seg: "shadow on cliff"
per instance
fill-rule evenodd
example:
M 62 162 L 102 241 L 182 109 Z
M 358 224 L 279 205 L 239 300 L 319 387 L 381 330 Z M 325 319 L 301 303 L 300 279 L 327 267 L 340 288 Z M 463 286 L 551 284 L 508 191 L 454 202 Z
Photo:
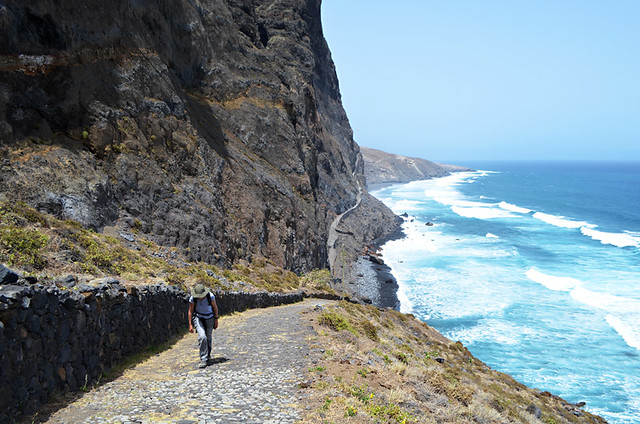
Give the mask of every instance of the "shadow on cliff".
M 186 93 L 186 105 L 192 124 L 202 138 L 206 140 L 208 144 L 218 155 L 226 160 L 229 159 L 229 152 L 225 144 L 225 138 L 221 124 L 215 116 L 205 100 L 200 98 L 194 94 Z

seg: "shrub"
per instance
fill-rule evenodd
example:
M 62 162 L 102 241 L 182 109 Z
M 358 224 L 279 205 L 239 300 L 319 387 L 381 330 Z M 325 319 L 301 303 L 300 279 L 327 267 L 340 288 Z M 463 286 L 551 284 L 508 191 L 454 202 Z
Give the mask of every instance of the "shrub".
M 322 314 L 319 318 L 319 324 L 327 326 L 337 331 L 346 330 L 357 336 L 357 332 L 351 323 L 343 316 L 337 312 L 333 311 L 327 311 Z
M 376 328 L 375 325 L 368 320 L 366 319 L 365 319 L 360 322 L 360 326 L 364 334 L 372 340 L 378 342 L 380 339 Z
M 315 269 L 301 277 L 301 281 L 302 285 L 311 287 L 318 290 L 330 290 L 331 288 L 330 284 L 332 277 L 330 271 L 327 269 Z
M 48 242 L 48 237 L 37 230 L 25 228 L 18 228 L 3 225 L 0 229 L 0 246 L 2 249 L 0 256 L 11 266 L 17 266 L 17 265 L 33 267 L 37 269 L 41 269 L 46 265 L 46 261 L 41 252 Z

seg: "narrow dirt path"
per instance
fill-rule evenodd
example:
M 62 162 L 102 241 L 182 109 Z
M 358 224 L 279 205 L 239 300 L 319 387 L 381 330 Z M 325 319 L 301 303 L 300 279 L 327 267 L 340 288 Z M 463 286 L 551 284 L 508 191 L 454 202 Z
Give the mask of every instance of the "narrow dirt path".
M 309 340 L 315 334 L 304 312 L 329 302 L 320 300 L 309 300 L 296 304 L 249 311 L 221 318 L 219 329 L 214 332 L 213 364 L 204 369 L 198 369 L 197 336 L 189 333 L 170 349 L 128 370 L 119 378 L 85 394 L 82 398 L 51 415 L 48 423 L 191 423 L 198 424 L 221 423 L 293 423 L 301 418 L 300 403 L 304 395 L 298 385 L 307 379 L 310 360 Z
M 363 190 L 359 180 L 355 179 L 358 185 L 358 190 L 356 202 L 353 206 L 341 214 L 335 217 L 330 226 L 327 239 L 328 259 L 330 269 L 333 269 L 337 254 L 335 246 L 338 236 L 337 228 L 344 217 L 360 206 L 362 200 Z M 357 169 L 358 162 L 362 159 L 359 155 L 354 168 Z M 355 169 L 352 173 L 355 177 Z

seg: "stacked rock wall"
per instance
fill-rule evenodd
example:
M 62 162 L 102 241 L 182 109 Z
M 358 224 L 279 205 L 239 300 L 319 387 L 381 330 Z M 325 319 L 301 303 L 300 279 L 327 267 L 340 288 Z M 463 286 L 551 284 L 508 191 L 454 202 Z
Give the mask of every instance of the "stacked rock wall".
M 52 393 L 80 390 L 99 380 L 101 374 L 120 360 L 150 345 L 161 343 L 186 330 L 187 325 L 188 295 L 182 290 L 172 286 L 160 285 L 126 288 L 115 281 L 97 286 L 76 286 L 68 289 L 55 287 L 6 285 L 0 286 L 0 423 L 10 422 L 22 416 L 36 412 Z M 230 292 L 232 293 L 216 293 L 221 314 L 300 301 L 303 294 L 285 294 Z

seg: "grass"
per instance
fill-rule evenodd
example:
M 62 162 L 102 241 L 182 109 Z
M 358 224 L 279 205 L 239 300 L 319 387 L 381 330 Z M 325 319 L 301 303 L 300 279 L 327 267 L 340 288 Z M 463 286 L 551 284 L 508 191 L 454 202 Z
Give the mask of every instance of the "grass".
M 412 316 L 389 310 L 380 310 L 374 307 L 340 302 L 315 313 L 314 327 L 317 335 L 310 347 L 332 351 L 331 355 L 324 354 L 314 366 L 324 368 L 324 372 L 313 374 L 308 411 L 301 423 L 331 422 L 352 423 L 538 423 L 546 422 L 581 423 L 603 423 L 604 421 L 583 411 L 584 417 L 577 417 L 566 410 L 567 402 L 557 397 L 528 388 L 505 374 L 494 371 L 477 359 L 460 342 L 452 342 Z M 536 418 L 526 411 L 531 404 L 542 410 L 542 421 Z
M 142 223 L 139 219 L 134 220 L 130 232 L 136 235 L 134 242 L 126 243 L 118 237 L 114 237 L 93 231 L 72 220 L 59 220 L 52 216 L 41 213 L 22 202 L 12 203 L 0 197 L 0 262 L 26 275 L 32 275 L 42 281 L 51 280 L 71 274 L 81 276 L 86 280 L 110 276 L 116 277 L 123 283 L 133 285 L 152 284 L 160 281 L 185 288 L 196 281 L 202 281 L 211 288 L 224 290 L 235 289 L 254 291 L 288 292 L 303 289 L 310 291 L 329 291 L 330 273 L 326 270 L 315 270 L 306 275 L 299 276 L 276 265 L 264 258 L 258 258 L 251 262 L 236 263 L 231 269 L 223 269 L 203 262 L 189 263 L 178 249 L 159 245 L 141 235 Z

